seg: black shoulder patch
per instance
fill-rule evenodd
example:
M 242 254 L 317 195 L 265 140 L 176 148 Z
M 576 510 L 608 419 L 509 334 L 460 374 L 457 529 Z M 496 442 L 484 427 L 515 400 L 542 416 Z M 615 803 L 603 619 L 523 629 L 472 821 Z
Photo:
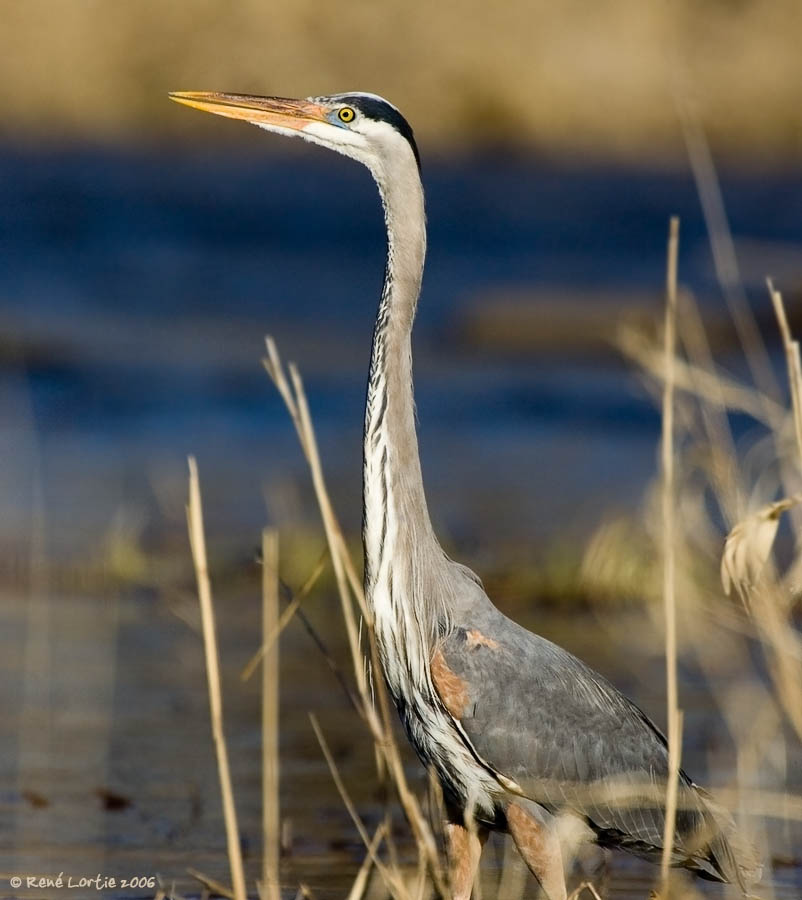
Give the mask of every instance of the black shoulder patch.
M 386 122 L 396 129 L 409 143 L 415 157 L 419 170 L 421 169 L 421 162 L 413 131 L 409 123 L 397 109 L 387 102 L 377 98 L 355 95 L 347 95 L 340 98 L 359 110 L 370 119 Z

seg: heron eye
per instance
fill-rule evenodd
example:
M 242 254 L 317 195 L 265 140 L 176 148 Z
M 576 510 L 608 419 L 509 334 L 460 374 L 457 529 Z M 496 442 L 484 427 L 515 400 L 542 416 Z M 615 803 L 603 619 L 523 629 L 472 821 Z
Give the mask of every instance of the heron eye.
M 349 123 L 353 121 L 355 117 L 355 113 L 353 109 L 349 107 L 342 107 L 338 113 L 338 117 L 341 121 L 345 123 Z

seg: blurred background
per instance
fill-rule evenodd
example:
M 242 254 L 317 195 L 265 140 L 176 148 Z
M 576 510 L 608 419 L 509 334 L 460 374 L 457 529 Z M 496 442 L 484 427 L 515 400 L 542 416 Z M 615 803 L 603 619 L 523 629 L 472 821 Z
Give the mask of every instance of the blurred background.
M 414 343 L 421 450 L 433 518 L 448 550 L 482 573 L 502 608 L 583 653 L 664 722 L 659 628 L 622 654 L 621 629 L 590 621 L 589 602 L 602 599 L 623 615 L 646 615 L 634 594 L 610 590 L 588 575 L 587 552 L 612 523 L 631 546 L 655 476 L 660 423 L 653 388 L 620 350 L 622 327 L 653 335 L 662 312 L 668 217 L 681 217 L 680 279 L 698 302 L 717 362 L 739 376 L 746 370 L 724 297 L 743 291 L 767 340 L 780 381 L 782 358 L 764 278 L 771 273 L 785 294 L 793 327 L 802 285 L 802 6 L 795 0 L 676 0 L 670 3 L 588 2 L 322 2 L 6 0 L 0 8 L 0 558 L 4 722 L 0 873 L 95 869 L 186 879 L 187 864 L 224 878 L 226 871 L 185 520 L 187 453 L 198 456 L 212 561 L 226 604 L 219 613 L 246 847 L 258 859 L 258 696 L 236 676 L 256 646 L 259 530 L 268 522 L 282 532 L 282 575 L 297 587 L 325 548 L 304 462 L 282 404 L 260 364 L 267 332 L 303 373 L 335 506 L 357 546 L 360 519 L 361 417 L 372 324 L 383 272 L 384 234 L 378 198 L 368 173 L 349 160 L 170 104 L 169 90 L 220 90 L 294 97 L 363 89 L 387 96 L 409 118 L 421 147 L 429 224 L 429 255 Z M 304 634 L 289 628 L 284 639 L 282 749 L 287 761 L 284 807 L 296 835 L 291 857 L 322 894 L 348 882 L 362 854 L 311 738 L 305 710 L 341 702 Z M 697 183 L 716 165 L 738 267 L 714 260 Z M 709 716 L 709 690 L 688 671 L 689 766 L 705 772 L 718 734 Z M 344 703 L 328 724 L 350 778 L 372 757 L 356 743 Z M 308 613 L 338 653 L 342 645 L 325 580 Z M 734 419 L 735 436 L 747 441 L 753 422 Z M 629 585 L 647 588 L 637 567 Z

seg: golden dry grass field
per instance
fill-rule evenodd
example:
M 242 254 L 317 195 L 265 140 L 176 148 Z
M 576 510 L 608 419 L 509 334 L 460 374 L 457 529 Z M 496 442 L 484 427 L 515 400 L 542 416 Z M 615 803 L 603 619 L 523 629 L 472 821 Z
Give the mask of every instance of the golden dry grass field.
M 802 148 L 802 57 L 798 47 L 802 26 L 802 5 L 796 0 L 604 0 L 600 2 L 523 0 L 428 3 L 417 0 L 351 0 L 335 3 L 306 0 L 278 2 L 201 0 L 117 2 L 98 0 L 5 0 L 0 8 L 0 88 L 3 113 L 0 128 L 7 138 L 36 139 L 42 137 L 150 139 L 201 132 L 236 141 L 237 130 L 212 129 L 199 118 L 176 116 L 163 97 L 171 89 L 216 89 L 295 96 L 355 89 L 371 90 L 393 99 L 411 118 L 424 142 L 450 149 L 465 145 L 522 145 L 551 154 L 587 154 L 645 162 L 678 161 L 684 155 L 673 98 L 679 88 L 693 99 L 716 150 L 739 161 L 796 163 Z

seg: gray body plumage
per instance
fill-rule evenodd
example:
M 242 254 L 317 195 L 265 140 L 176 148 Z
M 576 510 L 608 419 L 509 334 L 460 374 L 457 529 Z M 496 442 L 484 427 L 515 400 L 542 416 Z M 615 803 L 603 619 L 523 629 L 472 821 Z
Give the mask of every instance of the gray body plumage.
M 480 587 L 475 586 L 455 617 L 454 626 L 440 644 L 447 664 L 468 685 L 466 709 L 460 723 L 477 754 L 517 785 L 521 794 L 553 813 L 568 811 L 581 815 L 602 845 L 619 847 L 652 859 L 662 852 L 664 821 L 663 805 L 668 767 L 666 740 L 641 710 L 596 672 L 562 648 L 512 622 L 493 606 Z M 674 860 L 713 878 L 738 879 L 729 847 L 717 840 L 720 827 L 685 772 L 680 773 L 680 807 L 677 820 Z M 631 797 L 605 797 L 608 788 L 632 789 Z M 644 786 L 644 803 L 637 803 L 637 787 Z M 470 638 L 477 631 L 485 640 L 480 644 Z

